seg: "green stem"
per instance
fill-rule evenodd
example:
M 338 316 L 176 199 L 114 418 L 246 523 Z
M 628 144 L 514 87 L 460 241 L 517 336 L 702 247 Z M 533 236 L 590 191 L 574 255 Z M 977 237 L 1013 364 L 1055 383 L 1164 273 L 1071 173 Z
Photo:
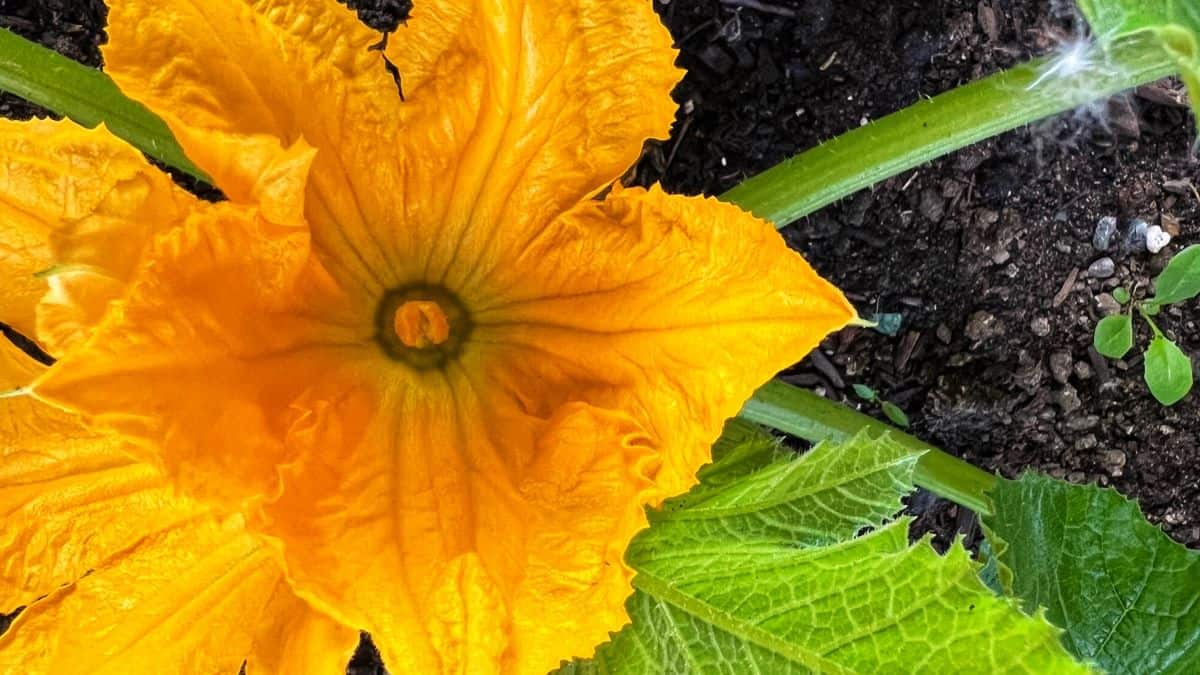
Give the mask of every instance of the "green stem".
M 741 417 L 812 442 L 847 439 L 864 430 L 878 436 L 886 433 L 894 440 L 907 447 L 924 451 L 915 471 L 915 481 L 920 486 L 983 515 L 992 513 L 991 502 L 987 494 L 993 487 L 998 478 L 919 439 L 843 405 L 828 400 L 812 392 L 774 380 L 761 388 L 742 409 Z
M 1139 314 L 1151 329 L 1155 337 L 1162 337 L 1163 333 L 1152 318 L 1152 314 L 1148 310 L 1149 307 L 1157 308 L 1158 306 L 1155 302 L 1153 305 L 1151 300 L 1147 302 L 1137 304 L 1136 308 Z
M 781 227 L 857 191 L 966 146 L 1051 115 L 1057 114 L 1178 72 L 1178 62 L 1150 39 L 1133 36 L 1110 45 L 1106 51 L 1095 47 L 1089 56 L 1074 59 L 1070 68 L 1054 58 L 1040 59 L 955 89 L 848 132 L 744 181 L 721 197 Z M 1058 64 L 1060 72 L 1049 72 Z
M 0 27 L 0 90 L 8 91 L 56 113 L 63 115 L 90 129 L 104 123 L 108 130 L 148 155 L 201 180 L 211 183 L 211 179 L 190 161 L 165 123 L 144 106 L 124 96 L 107 74 L 81 64 Z

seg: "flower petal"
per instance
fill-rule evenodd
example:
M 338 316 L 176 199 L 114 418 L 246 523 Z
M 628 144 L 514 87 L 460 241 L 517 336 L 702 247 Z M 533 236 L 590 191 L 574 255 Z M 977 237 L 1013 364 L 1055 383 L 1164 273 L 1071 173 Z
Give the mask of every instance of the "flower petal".
M 47 289 L 46 281 L 33 276 L 57 263 L 69 263 L 100 277 L 125 278 L 150 234 L 171 222 L 180 202 L 188 198 L 161 172 L 153 167 L 134 149 L 102 129 L 88 130 L 68 121 L 35 120 L 27 122 L 0 121 L 0 284 L 5 289 L 0 301 L 0 320 L 32 339 L 35 335 L 36 304 Z M 52 331 L 40 340 L 54 352 L 71 331 Z M 94 309 L 112 297 L 106 293 L 86 304 Z
M 402 222 L 440 229 L 437 249 L 420 252 L 433 279 L 450 272 L 450 266 L 471 267 L 460 259 L 490 237 L 513 229 L 534 233 L 559 214 L 613 182 L 638 159 L 644 139 L 665 137 L 677 109 L 669 94 L 683 73 L 672 65 L 676 54 L 669 34 L 656 15 L 651 0 L 583 0 L 564 3 L 523 0 L 428 0 L 416 4 L 408 23 L 390 38 L 388 54 L 401 73 L 405 96 L 403 133 L 399 140 L 404 161 Z
M 145 536 L 197 515 L 197 508 L 175 497 L 161 475 L 149 465 L 139 464 L 121 453 L 119 440 L 87 431 L 75 417 L 27 397 L 0 398 L 0 517 L 6 525 L 0 531 L 0 613 L 29 603 L 118 556 Z M 0 336 L 0 392 L 26 385 L 44 368 Z M 121 519 L 113 519 L 114 508 L 124 515 Z
M 65 355 L 39 379 L 34 388 L 38 397 L 93 417 L 96 424 L 136 440 L 140 458 L 162 465 L 189 494 L 218 500 L 231 510 L 269 497 L 278 490 L 277 466 L 290 460 L 280 434 L 305 413 L 291 404 L 311 382 L 320 382 L 344 358 L 363 352 L 375 355 L 369 309 L 360 307 L 342 294 L 310 253 L 306 226 L 271 224 L 258 210 L 228 202 L 195 209 L 184 224 L 157 238 L 122 299 L 113 306 L 87 343 Z M 351 317 L 366 314 L 366 325 L 355 325 Z
M 394 139 L 405 133 L 401 125 L 399 92 L 380 52 L 369 48 L 381 38 L 356 20 L 353 12 L 332 0 L 119 0 L 111 3 L 108 26 L 109 42 L 102 49 L 107 71 L 127 94 L 163 116 L 192 160 L 208 172 L 232 201 L 251 203 L 259 168 L 274 161 L 273 155 L 303 139 L 318 151 L 308 187 L 308 215 L 319 250 L 377 273 L 383 266 L 380 248 L 367 228 L 390 224 L 389 178 L 395 175 Z
M 471 245 L 514 229 L 533 233 L 560 213 L 609 184 L 638 158 L 644 138 L 665 136 L 676 109 L 668 94 L 682 73 L 674 67 L 670 36 L 655 14 L 651 0 L 591 0 L 570 4 L 504 0 L 431 0 L 418 4 L 408 25 L 392 35 L 388 53 L 398 69 L 407 99 L 402 102 L 380 53 L 367 49 L 379 39 L 332 0 L 249 0 L 204 4 L 191 0 L 123 0 L 112 7 L 105 56 L 109 71 L 126 92 L 163 115 L 189 154 L 234 201 L 250 203 L 256 167 L 271 161 L 270 154 L 303 138 L 318 151 L 308 186 L 306 217 L 311 224 L 315 251 L 339 281 L 377 293 L 412 281 L 442 279 L 480 247 Z
M 303 461 L 285 470 L 285 489 L 279 501 L 264 508 L 266 521 L 254 526 L 279 539 L 293 583 L 342 621 L 364 625 L 371 632 L 392 672 L 473 672 L 544 673 L 569 656 L 584 656 L 626 621 L 623 604 L 630 591 L 630 573 L 621 560 L 626 543 L 645 523 L 643 504 L 663 496 L 654 482 L 655 453 L 638 427 L 625 415 L 580 404 L 565 406 L 548 420 L 538 420 L 485 400 L 464 374 L 447 374 L 440 383 L 424 382 L 373 395 L 365 386 L 325 410 L 326 421 L 314 425 Z M 347 429 L 366 427 L 362 438 L 347 438 Z M 344 449 L 336 456 L 324 451 L 332 446 Z
M 177 494 L 159 470 L 126 456 L 118 439 L 89 432 L 77 418 L 29 398 L 0 398 L 0 569 L 0 613 L 27 607 L 0 640 L 0 671 L 32 674 L 158 672 L 194 673 L 233 672 L 248 658 L 250 673 L 334 673 L 344 668 L 356 640 L 354 632 L 315 612 L 292 593 L 272 552 L 233 521 L 218 524 L 207 508 Z M 0 390 L 25 385 L 43 368 L 0 337 Z
M 846 325 L 856 314 L 839 291 L 818 276 L 772 227 L 731 205 L 712 199 L 672 196 L 657 189 L 616 189 L 604 202 L 585 202 L 530 241 L 511 241 L 511 247 L 488 254 L 506 262 L 481 283 L 492 289 L 498 300 L 474 313 L 478 343 L 490 346 L 494 381 L 535 414 L 543 415 L 572 400 L 584 400 L 601 407 L 629 410 L 661 446 L 664 465 L 659 481 L 677 492 L 689 486 L 726 419 L 736 414 L 753 392 L 779 371 L 799 361 L 829 333 Z
M 147 537 L 105 566 L 27 607 L 0 638 L 0 669 L 33 674 L 87 673 L 91 675 L 162 672 L 195 675 L 237 672 L 245 661 L 247 674 L 324 675 L 343 671 L 357 642 L 357 631 L 342 627 L 311 609 L 290 591 L 272 552 L 244 530 L 236 520 L 221 523 L 209 518 L 202 518 Z

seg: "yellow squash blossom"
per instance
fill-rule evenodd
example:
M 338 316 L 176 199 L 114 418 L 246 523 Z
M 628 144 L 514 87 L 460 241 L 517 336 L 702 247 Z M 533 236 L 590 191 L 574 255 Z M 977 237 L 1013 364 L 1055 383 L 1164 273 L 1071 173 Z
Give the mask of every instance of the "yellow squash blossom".
M 0 542 L 0 568 L 25 578 L 29 564 L 56 569 L 12 590 L 6 601 L 34 602 L 0 641 L 0 659 L 49 652 L 166 614 L 183 641 L 208 655 L 231 617 L 201 619 L 196 598 L 170 582 L 220 546 L 241 547 L 219 581 L 259 618 L 225 646 L 250 658 L 248 672 L 324 673 L 328 665 L 279 652 L 292 644 L 345 658 L 345 625 L 369 630 L 392 673 L 544 673 L 566 657 L 583 656 L 626 621 L 622 605 L 631 588 L 621 552 L 645 520 L 643 507 L 688 488 L 722 426 L 756 388 L 854 316 L 850 306 L 763 222 L 715 200 L 610 185 L 637 157 L 644 139 L 665 135 L 673 115 L 674 51 L 648 0 L 423 0 L 386 50 L 401 79 L 389 75 L 373 35 L 333 0 L 113 0 L 104 55 L 108 71 L 125 91 L 165 118 L 187 151 L 230 199 L 213 205 L 186 195 L 102 132 L 51 122 L 0 125 L 0 316 L 60 360 L 29 386 L 33 397 L 0 401 L 1 472 L 7 531 L 38 540 L 41 558 L 30 563 L 23 543 Z M 25 502 L 67 499 L 22 478 L 21 452 L 84 432 L 39 436 L 36 405 L 87 418 L 93 437 L 64 445 L 52 473 L 94 517 L 99 539 L 116 541 L 86 562 L 75 540 L 46 527 Z M 139 512 L 140 485 L 114 501 L 94 493 L 86 457 L 95 441 L 131 467 L 170 504 Z M 88 601 L 122 608 L 72 626 Z M 84 652 L 83 657 L 116 669 L 121 654 Z M 204 514 L 182 527 L 168 523 L 176 509 Z M 154 669 L 134 650 L 123 672 Z M 197 659 L 177 672 L 215 672 Z M 79 673 L 103 671 L 75 660 Z

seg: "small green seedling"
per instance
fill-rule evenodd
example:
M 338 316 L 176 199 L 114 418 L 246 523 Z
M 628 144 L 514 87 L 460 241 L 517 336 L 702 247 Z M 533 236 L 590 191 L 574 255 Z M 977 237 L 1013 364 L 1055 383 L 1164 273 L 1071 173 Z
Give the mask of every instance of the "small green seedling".
M 1175 343 L 1164 335 L 1153 319 L 1165 305 L 1179 303 L 1200 295 L 1200 245 L 1191 245 L 1175 255 L 1155 281 L 1155 296 L 1134 302 L 1129 291 L 1123 288 L 1114 289 L 1113 296 L 1120 304 L 1128 306 L 1124 313 L 1106 317 L 1097 324 L 1094 337 L 1094 346 L 1099 353 L 1110 358 L 1122 358 L 1133 348 L 1133 322 L 1132 315 L 1135 309 L 1151 329 L 1152 337 L 1149 347 L 1145 351 L 1144 378 L 1153 396 L 1164 405 L 1172 405 L 1186 396 L 1193 386 L 1192 361 Z
M 885 416 L 894 424 L 903 429 L 907 429 L 910 425 L 910 421 L 907 415 L 901 408 L 890 401 L 879 398 L 876 391 L 870 387 L 862 384 L 854 384 L 852 387 L 858 397 L 869 403 L 878 403 Z
M 898 334 L 903 322 L 903 316 L 898 313 L 878 313 L 873 316 L 871 321 L 874 325 L 874 330 L 879 333 L 888 336 L 893 337 Z

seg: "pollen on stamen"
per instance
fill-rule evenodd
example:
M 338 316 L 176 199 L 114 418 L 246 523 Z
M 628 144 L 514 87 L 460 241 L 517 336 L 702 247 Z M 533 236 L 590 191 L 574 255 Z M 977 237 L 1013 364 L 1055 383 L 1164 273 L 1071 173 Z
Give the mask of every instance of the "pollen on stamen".
M 394 328 L 397 336 L 402 343 L 410 348 L 423 349 L 445 343 L 450 335 L 450 323 L 445 313 L 437 302 L 424 300 L 409 300 L 398 307 L 394 316 Z
M 455 293 L 441 286 L 416 283 L 398 287 L 389 291 L 381 298 L 375 315 L 376 329 L 375 339 L 388 357 L 420 371 L 441 369 L 461 355 L 472 333 L 473 325 L 469 312 Z

